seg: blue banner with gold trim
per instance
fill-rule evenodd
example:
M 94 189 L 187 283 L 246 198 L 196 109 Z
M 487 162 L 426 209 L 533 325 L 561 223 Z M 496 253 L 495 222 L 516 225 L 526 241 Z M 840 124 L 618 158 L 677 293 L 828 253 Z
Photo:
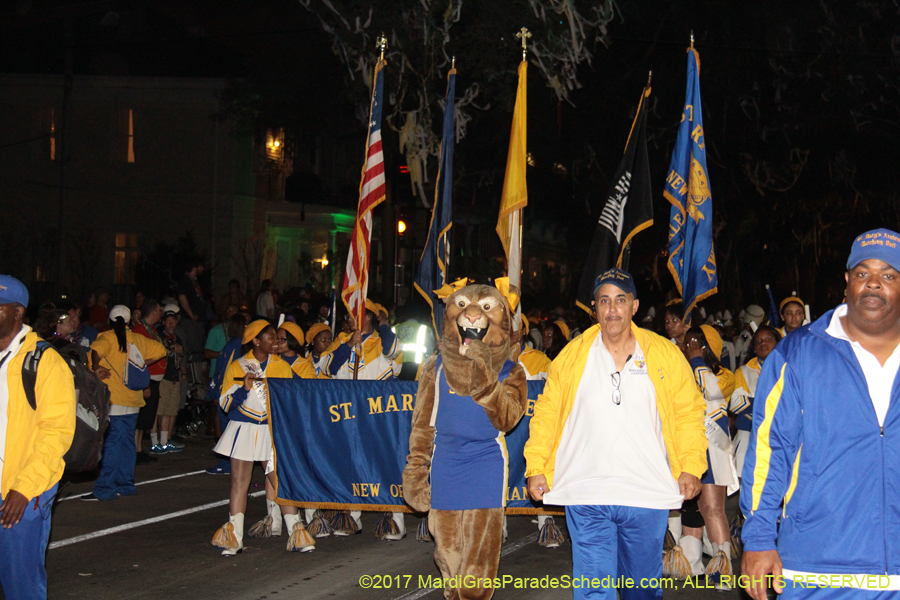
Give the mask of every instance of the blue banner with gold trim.
M 713 241 L 713 207 L 706 158 L 699 79 L 700 62 L 698 52 L 689 47 L 686 100 L 663 194 L 671 204 L 668 250 L 668 266 L 683 301 L 686 316 L 701 301 L 717 292 L 717 272 Z
M 275 452 L 276 492 L 279 500 L 300 507 L 325 509 L 412 512 L 402 499 L 402 472 L 406 462 L 411 423 L 418 383 L 414 381 L 376 381 L 269 379 L 269 413 Z M 535 401 L 543 389 L 544 381 L 528 381 L 529 406 L 526 414 L 516 427 L 506 435 L 509 464 L 507 513 L 520 514 L 549 512 L 529 500 L 526 493 L 524 447 L 529 435 L 529 424 Z

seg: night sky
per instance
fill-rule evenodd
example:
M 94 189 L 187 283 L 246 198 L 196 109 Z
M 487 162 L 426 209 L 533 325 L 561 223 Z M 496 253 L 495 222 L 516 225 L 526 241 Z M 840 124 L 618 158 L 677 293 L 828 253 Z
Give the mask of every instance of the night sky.
M 891 1 L 755 2 L 620 0 L 604 43 L 588 40 L 592 61 L 576 66 L 580 87 L 560 102 L 537 67 L 529 71 L 529 147 L 536 164 L 529 172 L 529 218 L 567 227 L 570 261 L 576 267 L 585 253 L 650 69 L 654 75 L 648 132 L 656 225 L 636 238 L 631 262 L 643 292 L 659 302 L 674 288 L 660 253 L 665 248 L 669 206 L 661 194 L 684 99 L 687 48 L 691 30 L 701 59 L 701 82 L 710 179 L 714 204 L 720 294 L 706 303 L 713 308 L 763 302 L 766 282 L 782 297 L 795 289 L 820 313 L 841 300 L 844 261 L 852 238 L 869 227 L 900 227 L 900 170 L 897 165 L 900 112 L 900 8 Z M 297 2 L 282 0 L 237 1 L 159 0 L 152 2 L 18 1 L 5 7 L 0 22 L 0 71 L 63 73 L 68 45 L 74 74 L 227 77 L 235 101 L 252 107 L 262 122 L 285 127 L 289 135 L 365 135 L 355 111 L 368 94 L 358 73 L 352 82 L 316 16 Z M 557 40 L 568 31 L 563 19 L 538 20 L 530 1 L 469 0 L 449 32 L 448 50 L 458 57 L 460 91 L 477 81 L 482 91 L 476 102 L 490 110 L 470 110 L 472 120 L 456 149 L 456 210 L 487 218 L 498 211 L 519 54 L 513 33 L 525 24 L 537 39 Z M 420 34 L 423 22 L 439 26 L 445 5 L 425 12 L 420 1 L 332 2 L 348 20 L 373 13 L 371 28 L 393 27 L 411 66 L 430 73 L 428 42 Z M 433 97 L 433 129 L 437 132 L 445 68 L 425 81 Z M 353 205 L 352 190 L 334 190 L 328 202 Z M 401 75 L 398 56 L 388 63 L 386 86 Z M 399 205 L 416 203 L 402 185 L 394 198 Z M 574 5 L 587 15 L 593 3 L 578 1 Z M 549 12 L 552 1 L 533 0 Z M 319 13 L 324 6 L 312 0 L 310 8 Z M 399 166 L 401 155 L 387 162 Z

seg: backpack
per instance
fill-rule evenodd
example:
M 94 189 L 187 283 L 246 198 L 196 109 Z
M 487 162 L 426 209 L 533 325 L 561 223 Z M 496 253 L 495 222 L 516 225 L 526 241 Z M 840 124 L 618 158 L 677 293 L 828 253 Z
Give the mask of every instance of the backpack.
M 95 470 L 101 458 L 104 435 L 109 422 L 110 404 L 110 393 L 106 385 L 78 359 L 77 349 L 74 353 L 66 352 L 64 347 L 59 353 L 71 370 L 74 377 L 76 397 L 76 426 L 71 446 L 64 456 L 66 470 L 72 472 L 81 472 Z M 36 409 L 36 400 L 35 389 L 39 363 L 44 352 L 57 351 L 52 345 L 44 341 L 38 341 L 36 348 L 26 355 L 22 368 L 22 381 L 27 400 L 32 409 Z
M 126 388 L 135 391 L 140 391 L 149 387 L 150 383 L 150 378 L 149 371 L 142 355 L 134 343 L 129 343 L 127 361 L 123 376 L 123 382 Z

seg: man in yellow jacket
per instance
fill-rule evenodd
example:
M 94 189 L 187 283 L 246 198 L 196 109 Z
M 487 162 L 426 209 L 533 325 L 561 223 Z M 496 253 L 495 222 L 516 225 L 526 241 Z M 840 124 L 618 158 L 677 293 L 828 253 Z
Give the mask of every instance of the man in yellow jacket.
M 35 350 L 39 337 L 27 326 L 23 325 L 23 318 L 28 302 L 28 291 L 20 281 L 7 275 L 0 275 L 0 454 L 0 492 L 2 496 L 0 507 L 0 581 L 6 598 L 27 599 L 47 599 L 45 557 L 50 531 L 52 506 L 64 466 L 63 457 L 74 437 L 76 403 L 73 376 L 65 361 L 54 351 L 46 351 L 39 360 L 35 386 L 35 407 L 28 402 L 22 380 L 22 368 L 27 355 Z
M 671 342 L 631 323 L 639 307 L 632 275 L 612 268 L 595 281 L 594 302 L 598 324 L 568 344 L 553 361 L 544 391 L 538 398 L 530 424 L 530 437 L 524 449 L 529 494 L 537 501 L 564 506 L 573 548 L 574 598 L 616 598 L 616 586 L 623 600 L 662 597 L 662 588 L 641 584 L 641 578 L 662 578 L 662 550 L 669 510 L 680 508 L 683 499 L 695 497 L 700 489 L 699 478 L 706 469 L 705 403 L 696 386 L 690 366 L 680 351 Z

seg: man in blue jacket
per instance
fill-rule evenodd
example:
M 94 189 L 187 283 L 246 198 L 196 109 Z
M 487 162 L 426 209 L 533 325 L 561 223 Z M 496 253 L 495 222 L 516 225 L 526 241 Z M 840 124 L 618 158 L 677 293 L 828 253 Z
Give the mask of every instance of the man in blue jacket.
M 744 552 L 740 585 L 747 587 L 752 599 L 765 600 L 767 582 L 786 598 L 863 598 L 870 600 L 900 597 L 900 387 L 895 379 L 900 363 L 900 233 L 878 228 L 858 236 L 853 242 L 846 272 L 846 302 L 782 341 L 765 362 L 757 388 L 751 439 L 743 471 L 741 507 L 747 518 L 743 531 Z

